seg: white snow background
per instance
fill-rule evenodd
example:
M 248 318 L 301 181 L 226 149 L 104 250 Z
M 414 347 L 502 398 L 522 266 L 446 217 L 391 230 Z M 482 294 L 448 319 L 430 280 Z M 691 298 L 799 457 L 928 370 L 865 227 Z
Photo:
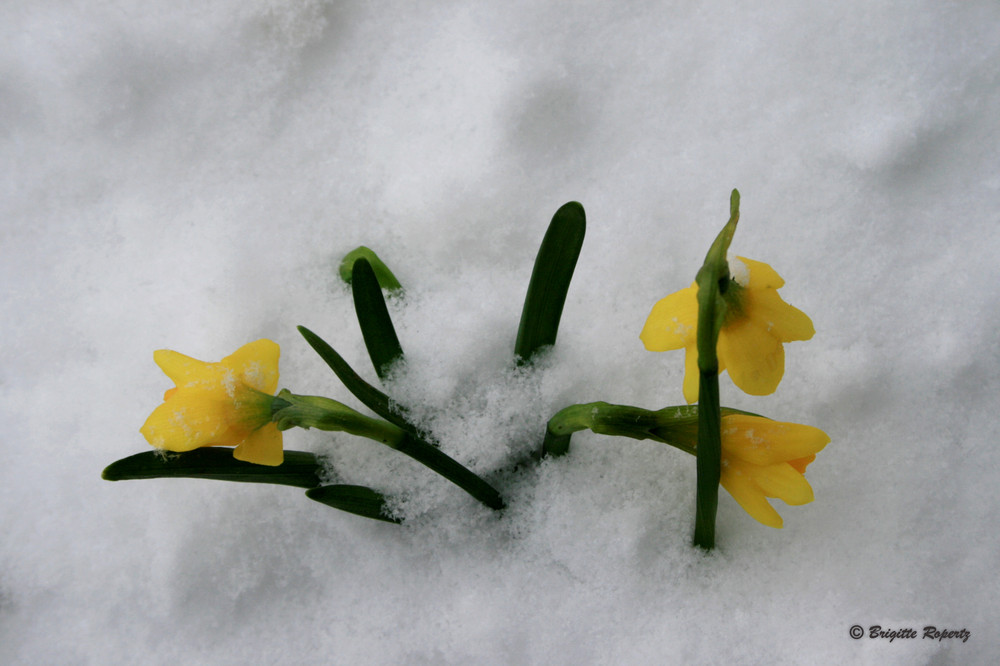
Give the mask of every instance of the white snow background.
M 941 2 L 450 2 L 389 3 L 256 0 L 78 3 L 18 0 L 0 5 L 1 282 L 0 661 L 5 664 L 665 664 L 985 664 L 998 655 L 997 421 L 1000 309 L 1000 4 L 993 1 Z M 781 294 L 814 319 L 815 339 L 787 345 L 786 378 L 772 397 L 749 397 L 722 376 L 723 403 L 824 429 L 833 439 L 807 472 L 817 499 L 799 508 L 775 502 L 786 525 L 779 531 L 755 523 L 724 491 L 720 494 L 718 550 L 707 556 L 692 548 L 694 459 L 660 444 L 580 433 L 569 456 L 500 480 L 509 508 L 498 517 L 437 475 L 383 446 L 341 434 L 290 430 L 285 447 L 328 454 L 333 478 L 385 490 L 407 520 L 403 526 L 376 523 L 307 500 L 300 489 L 192 480 L 102 481 L 103 466 L 149 447 L 137 430 L 171 384 L 153 363 L 152 350 L 166 347 L 211 362 L 262 336 L 282 345 L 281 387 L 356 403 L 295 330 L 310 326 L 373 381 L 348 291 L 334 275 L 341 256 L 362 243 L 378 251 L 408 290 L 389 305 L 409 362 L 386 390 L 414 407 L 452 456 L 483 472 L 539 444 L 546 419 L 567 403 L 603 400 L 652 408 L 681 403 L 682 352 L 647 353 L 637 336 L 653 303 L 690 282 L 727 214 L 731 188 L 742 192 L 742 216 L 732 251 L 770 264 L 788 281 Z M 588 231 L 554 349 L 530 373 L 514 373 L 510 355 L 535 252 L 553 212 L 570 199 L 586 207 Z M 850 638 L 851 625 L 969 630 L 969 641 Z

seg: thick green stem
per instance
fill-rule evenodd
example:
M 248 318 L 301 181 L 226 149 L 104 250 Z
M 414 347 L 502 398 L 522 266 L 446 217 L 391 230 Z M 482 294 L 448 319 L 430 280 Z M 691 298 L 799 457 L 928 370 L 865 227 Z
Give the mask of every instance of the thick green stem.
M 719 386 L 718 377 L 719 372 L 716 351 L 719 330 L 717 308 L 723 303 L 718 288 L 718 280 L 699 280 L 698 361 L 699 371 L 698 430 L 695 532 L 693 540 L 695 545 L 710 551 L 715 546 L 715 526 L 718 502 L 718 487 L 721 474 L 721 424 Z
M 498 510 L 503 508 L 504 504 L 499 492 L 477 475 L 432 445 L 389 422 L 366 416 L 332 399 L 316 396 L 301 396 L 282 390 L 275 399 L 272 419 L 282 431 L 292 427 L 313 428 L 329 431 L 343 431 L 380 442 L 411 457 L 449 480 L 492 509 Z
M 696 491 L 696 516 L 693 544 L 710 551 L 715 546 L 715 528 L 718 500 L 718 491 L 721 474 L 721 418 L 719 400 L 718 371 L 701 371 L 700 378 L 698 420 L 698 438 L 696 468 L 697 472 Z
M 308 396 L 293 394 L 284 388 L 275 398 L 272 408 L 272 419 L 282 431 L 293 427 L 312 428 L 327 431 L 343 431 L 355 435 L 371 439 L 395 448 L 406 433 L 400 428 L 386 421 L 367 416 L 335 400 L 319 396 Z
M 709 551 L 715 546 L 715 525 L 718 502 L 718 490 L 721 473 L 721 421 L 718 377 L 719 367 L 716 350 L 720 331 L 726 315 L 726 302 L 722 296 L 730 285 L 730 275 L 726 255 L 739 219 L 739 192 L 733 189 L 730 203 L 731 213 L 729 221 L 715 239 L 696 278 L 698 307 L 697 342 L 699 377 L 699 402 L 695 531 L 693 543 Z
M 654 411 L 632 406 L 612 404 L 603 401 L 567 406 L 548 421 L 543 453 L 550 455 L 561 455 L 567 452 L 571 433 L 588 429 L 598 434 L 629 437 L 635 439 L 652 439 L 669 445 L 691 454 L 696 455 L 696 425 L 699 409 L 695 406 L 676 406 Z M 563 443 L 565 448 L 558 448 Z
M 560 435 L 554 434 L 548 427 L 543 440 L 541 457 L 547 456 L 558 457 L 568 453 L 570 445 L 572 433 Z

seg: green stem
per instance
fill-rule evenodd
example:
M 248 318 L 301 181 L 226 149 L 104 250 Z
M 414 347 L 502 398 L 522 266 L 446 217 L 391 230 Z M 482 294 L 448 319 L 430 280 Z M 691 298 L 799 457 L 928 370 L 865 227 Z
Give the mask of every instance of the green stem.
M 560 435 L 554 433 L 548 427 L 543 440 L 541 457 L 547 456 L 558 457 L 568 453 L 571 441 L 572 432 Z
M 721 418 L 719 400 L 718 372 L 702 371 L 700 377 L 698 421 L 698 438 L 696 468 L 697 473 L 696 488 L 696 507 L 694 545 L 711 551 L 715 544 L 715 527 L 718 502 L 718 491 L 721 474 Z
M 598 434 L 628 437 L 635 439 L 652 439 L 669 445 L 691 454 L 696 455 L 696 426 L 699 409 L 695 406 L 676 406 L 654 411 L 632 406 L 612 404 L 603 401 L 572 405 L 561 410 L 548 421 L 544 445 L 544 454 L 556 456 L 566 453 L 572 433 L 588 429 Z
M 364 415 L 332 399 L 316 396 L 301 396 L 282 390 L 276 398 L 272 419 L 282 431 L 292 427 L 313 428 L 328 431 L 342 431 L 377 441 L 405 454 L 436 472 L 464 490 L 491 509 L 500 510 L 505 505 L 498 491 L 477 475 L 432 445 L 391 423 Z
M 374 440 L 394 448 L 406 432 L 389 422 L 364 415 L 338 401 L 319 396 L 308 396 L 294 394 L 283 388 L 274 399 L 271 420 L 283 431 L 293 427 L 312 428 L 327 431 L 342 431 Z
M 695 531 L 693 541 L 695 545 L 707 550 L 714 548 L 715 540 L 715 526 L 718 502 L 718 487 L 721 476 L 721 429 L 720 402 L 716 348 L 719 328 L 716 313 L 717 305 L 721 303 L 717 281 L 713 280 L 705 285 L 699 284 L 698 357 L 699 374 L 698 430 Z
M 722 296 L 730 285 L 730 275 L 726 255 L 739 219 L 739 192 L 733 189 L 730 203 L 731 213 L 729 221 L 715 239 L 696 277 L 698 306 L 697 343 L 699 378 L 699 402 L 695 530 L 693 541 L 695 545 L 707 550 L 714 548 L 719 481 L 721 476 L 721 423 L 717 350 L 718 337 L 726 315 L 726 303 Z

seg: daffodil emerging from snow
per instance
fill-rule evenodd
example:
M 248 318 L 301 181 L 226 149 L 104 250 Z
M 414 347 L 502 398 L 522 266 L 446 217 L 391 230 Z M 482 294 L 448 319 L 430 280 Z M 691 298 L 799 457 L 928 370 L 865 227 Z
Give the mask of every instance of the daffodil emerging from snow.
M 733 381 L 744 392 L 754 395 L 767 395 L 775 391 L 784 373 L 784 342 L 810 339 L 814 334 L 814 327 L 809 317 L 783 300 L 777 291 L 785 282 L 768 264 L 739 257 L 730 262 L 731 278 L 722 296 L 726 307 L 717 345 L 719 372 L 727 369 Z M 669 295 L 654 305 L 639 337 L 649 351 L 686 350 L 683 389 L 685 399 L 691 404 L 698 400 L 699 373 L 697 344 L 698 286 L 694 284 L 687 288 Z
M 162 350 L 154 352 L 154 361 L 176 385 L 164 394 L 164 403 L 155 409 L 140 430 L 150 444 L 158 449 L 181 452 L 209 446 L 235 446 L 234 457 L 242 461 L 271 466 L 279 465 L 283 462 L 282 435 L 271 419 L 272 404 L 278 380 L 279 346 L 273 341 L 262 339 L 245 345 L 218 363 L 202 362 L 174 351 Z
M 800 505 L 813 501 L 813 491 L 803 475 L 807 466 L 815 459 L 815 455 L 831 440 L 822 430 L 811 426 L 774 421 L 761 417 L 731 413 L 721 418 L 722 451 L 720 483 L 754 519 L 770 527 L 781 528 L 784 522 L 766 498 L 778 498 L 790 505 Z
M 821 430 L 811 426 L 778 421 L 722 407 L 721 426 L 720 483 L 755 520 L 772 527 L 782 528 L 782 520 L 766 498 L 778 498 L 790 505 L 800 505 L 813 501 L 812 489 L 803 476 L 807 466 L 831 439 Z M 601 434 L 659 441 L 694 455 L 698 455 L 700 406 L 673 406 L 654 411 L 626 405 L 593 402 L 568 406 L 549 419 L 547 431 L 548 453 L 561 456 L 568 450 L 568 438 L 572 433 L 586 429 Z M 561 447 L 551 448 L 559 437 L 564 438 Z

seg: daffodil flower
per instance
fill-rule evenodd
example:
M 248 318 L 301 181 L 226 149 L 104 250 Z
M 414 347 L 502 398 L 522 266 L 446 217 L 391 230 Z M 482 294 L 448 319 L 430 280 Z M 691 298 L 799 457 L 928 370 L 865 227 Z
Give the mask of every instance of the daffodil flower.
M 811 426 L 774 421 L 761 417 L 739 414 L 730 414 L 722 417 L 721 426 L 722 447 L 720 483 L 751 517 L 769 527 L 782 528 L 783 520 L 766 498 L 778 498 L 790 505 L 799 505 L 811 502 L 814 498 L 812 488 L 803 476 L 806 468 L 815 458 L 815 454 L 824 448 L 831 439 L 821 430 Z
M 271 416 L 273 397 L 278 381 L 279 346 L 273 341 L 262 339 L 245 345 L 218 363 L 203 362 L 171 350 L 154 351 L 154 361 L 176 385 L 164 394 L 164 403 L 155 409 L 140 430 L 149 443 L 158 449 L 179 452 L 210 446 L 235 446 L 234 457 L 239 460 L 262 465 L 278 466 L 283 462 L 282 436 Z
M 722 407 L 721 426 L 721 468 L 720 483 L 753 518 L 766 525 L 781 528 L 782 519 L 767 501 L 768 497 L 781 499 L 791 505 L 801 505 L 813 500 L 813 491 L 803 475 L 807 466 L 831 439 L 821 430 L 811 426 L 778 421 Z M 693 455 L 698 455 L 700 406 L 673 406 L 654 411 L 626 405 L 593 402 L 568 406 L 554 415 L 547 424 L 547 454 L 560 455 L 567 453 L 571 433 L 587 429 L 599 434 L 657 440 Z
M 730 262 L 731 277 L 722 295 L 726 308 L 719 335 L 717 349 L 719 372 L 728 370 L 733 382 L 744 392 L 754 395 L 767 395 L 775 391 L 784 373 L 784 342 L 810 339 L 814 334 L 814 327 L 809 317 L 783 300 L 776 290 L 784 285 L 783 279 L 767 264 L 740 257 Z M 697 284 L 667 296 L 654 305 L 639 337 L 649 351 L 686 350 L 683 392 L 688 404 L 698 400 L 699 373 L 697 344 L 698 290 Z

